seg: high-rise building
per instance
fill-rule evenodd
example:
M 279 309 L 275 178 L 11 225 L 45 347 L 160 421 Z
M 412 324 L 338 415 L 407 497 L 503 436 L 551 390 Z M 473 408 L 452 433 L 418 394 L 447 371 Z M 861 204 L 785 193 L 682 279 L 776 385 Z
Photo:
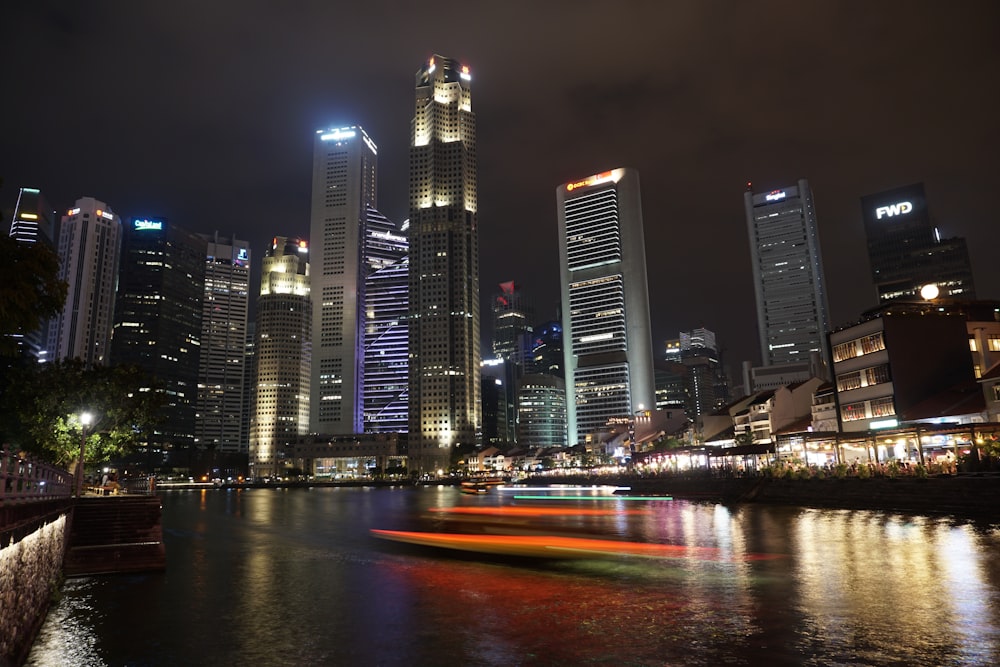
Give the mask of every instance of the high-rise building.
M 368 272 L 365 279 L 364 383 L 364 432 L 369 433 L 406 433 L 408 426 L 408 324 L 407 320 L 409 279 L 408 244 L 407 236 L 408 220 L 398 229 L 390 221 L 373 209 L 369 209 L 366 243 Z
M 975 293 L 971 265 L 965 239 L 961 238 L 942 239 L 939 231 L 931 221 L 923 184 L 919 183 L 862 197 L 861 203 L 872 275 L 879 304 L 900 300 L 920 300 L 924 287 L 932 286 L 934 297 L 956 298 L 964 300 L 975 300 Z
M 204 238 L 188 232 L 163 218 L 131 218 L 125 229 L 111 356 L 113 364 L 132 364 L 138 366 L 157 379 L 167 400 L 160 413 L 163 418 L 150 438 L 152 444 L 188 447 L 194 443 L 204 285 L 206 242 Z
M 278 236 L 274 238 L 263 260 L 260 295 L 257 305 L 255 358 L 256 376 L 252 393 L 249 456 L 251 478 L 266 478 L 283 475 L 285 448 L 309 432 L 312 307 L 310 296 L 310 271 L 308 246 L 304 240 Z
M 493 333 L 492 348 L 496 356 L 512 360 L 515 364 L 523 367 L 530 352 L 531 336 L 532 329 L 529 323 L 530 313 L 525 303 L 521 288 L 512 281 L 499 283 L 499 291 L 495 296 L 493 302 Z
M 702 328 L 679 333 L 680 363 L 688 369 L 685 375 L 686 389 L 686 399 L 685 411 L 689 419 L 693 421 L 699 417 L 711 413 L 725 405 L 728 397 L 727 384 L 720 362 L 720 358 L 715 332 Z
M 556 190 L 563 318 L 565 372 L 567 395 L 568 436 L 570 444 L 587 443 L 612 420 L 628 418 L 655 407 L 652 345 L 640 192 L 638 172 L 620 167 L 561 185 Z
M 757 321 L 762 361 L 765 366 L 784 364 L 803 364 L 808 367 L 810 355 L 817 355 L 824 361 L 828 358 L 826 333 L 829 329 L 829 315 L 818 228 L 812 193 L 807 180 L 801 179 L 795 185 L 756 194 L 748 182 L 744 198 L 757 310 Z
M 48 341 L 49 356 L 55 359 L 79 358 L 88 366 L 99 364 L 106 365 L 109 360 L 122 238 L 122 225 L 119 216 L 113 213 L 106 204 L 91 197 L 83 197 L 61 219 L 58 249 L 60 260 L 59 278 L 67 282 L 69 288 L 64 308 L 50 323 Z
M 416 72 L 415 111 L 411 124 L 410 179 L 410 308 L 409 312 L 410 370 L 409 446 L 411 471 L 431 475 L 449 468 L 451 453 L 456 447 L 479 445 L 481 424 L 479 279 L 475 118 L 471 105 L 470 70 L 455 60 L 435 55 Z
M 362 127 L 353 126 L 317 131 L 314 139 L 312 195 L 310 234 L 311 238 L 313 312 L 313 345 L 311 433 L 338 435 L 361 433 L 363 428 L 363 395 L 365 304 L 365 279 L 369 269 L 366 258 L 369 211 L 377 206 L 377 148 Z
M 223 452 L 247 452 L 248 443 L 243 439 L 246 430 L 242 428 L 246 354 L 245 350 L 249 297 L 249 275 L 251 256 L 249 244 L 234 237 L 221 237 L 217 232 L 212 236 L 206 235 L 205 276 L 195 432 L 196 446 Z
M 499 284 L 499 292 L 493 297 L 493 328 L 492 347 L 495 357 L 504 362 L 497 367 L 502 373 L 501 378 L 507 413 L 504 421 L 508 425 L 506 438 L 498 441 L 513 443 L 517 440 L 515 431 L 517 404 L 516 390 L 520 379 L 526 372 L 531 372 L 529 366 L 532 361 L 532 329 L 529 323 L 530 312 L 525 303 L 521 288 L 512 281 L 507 281 Z M 484 436 L 484 444 L 489 441 Z
M 549 374 L 526 374 L 518 380 L 517 431 L 517 438 L 519 446 L 536 447 L 565 446 L 567 441 L 566 434 L 566 400 L 565 381 L 560 377 Z
M 46 246 L 57 256 L 58 233 L 56 213 L 50 206 L 39 190 L 34 188 L 20 188 L 10 227 L 10 236 L 23 245 L 39 243 Z M 40 362 L 46 361 L 49 356 L 47 348 L 50 319 L 46 318 L 41 321 L 38 330 L 17 334 L 18 344 L 23 353 Z
M 484 360 L 481 370 L 481 437 L 483 446 L 507 446 L 513 444 L 516 438 L 514 421 L 510 416 L 512 412 L 508 397 L 513 395 L 513 391 L 508 391 L 506 386 L 507 362 L 500 357 Z
M 32 188 L 20 188 L 10 227 L 10 236 L 23 243 L 33 243 L 38 242 L 45 243 L 56 251 L 58 237 L 56 211 L 49 206 L 47 201 L 38 189 Z
M 562 324 L 558 321 L 550 321 L 534 327 L 531 352 L 532 357 L 530 367 L 533 374 L 553 375 L 559 377 L 564 377 L 564 361 L 562 337 Z

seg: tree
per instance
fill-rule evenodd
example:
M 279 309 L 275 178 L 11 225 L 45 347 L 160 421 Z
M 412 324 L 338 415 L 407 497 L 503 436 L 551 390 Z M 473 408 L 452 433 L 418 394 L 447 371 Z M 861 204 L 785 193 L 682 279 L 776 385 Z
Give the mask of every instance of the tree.
M 82 434 L 79 417 L 84 411 L 92 413 L 94 421 L 88 428 L 85 457 L 86 461 L 100 461 L 132 451 L 145 440 L 159 420 L 158 411 L 166 399 L 162 392 L 156 391 L 155 380 L 136 366 L 125 365 L 87 368 L 81 360 L 64 360 L 12 369 L 8 376 L 8 385 L 3 388 L 6 399 L 0 417 L 0 434 L 5 440 L 69 468 L 78 460 Z
M 0 356 L 13 356 L 18 352 L 17 339 L 10 334 L 20 334 L 37 330 L 44 319 L 55 315 L 62 309 L 67 293 L 67 283 L 58 279 L 59 259 L 53 250 L 42 243 L 24 244 L 0 232 Z

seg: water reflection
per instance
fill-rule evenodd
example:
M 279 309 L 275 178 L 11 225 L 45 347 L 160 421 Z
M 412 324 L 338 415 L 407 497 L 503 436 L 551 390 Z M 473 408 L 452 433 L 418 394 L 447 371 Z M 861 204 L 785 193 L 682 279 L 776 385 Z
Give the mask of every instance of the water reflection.
M 793 549 L 797 554 L 798 605 L 811 631 L 809 640 L 840 651 L 847 659 L 870 660 L 873 656 L 896 655 L 901 661 L 915 655 L 929 661 L 934 655 L 962 664 L 995 664 L 998 619 L 996 586 L 986 583 L 979 562 L 984 553 L 979 540 L 990 542 L 989 536 L 977 535 L 973 527 L 923 518 L 886 517 L 871 512 L 806 512 L 797 521 Z
M 171 492 L 163 494 L 168 566 L 165 574 L 69 580 L 28 660 L 30 665 L 219 664 L 304 665 L 543 665 L 560 664 L 713 665 L 726 664 L 991 665 L 1000 663 L 1000 531 L 958 522 L 874 513 L 653 501 L 592 500 L 516 501 L 506 492 L 467 496 L 450 487 L 413 489 L 320 489 Z M 370 529 L 595 539 L 670 548 L 670 559 L 621 554 L 611 559 L 529 560 L 445 552 L 372 539 Z

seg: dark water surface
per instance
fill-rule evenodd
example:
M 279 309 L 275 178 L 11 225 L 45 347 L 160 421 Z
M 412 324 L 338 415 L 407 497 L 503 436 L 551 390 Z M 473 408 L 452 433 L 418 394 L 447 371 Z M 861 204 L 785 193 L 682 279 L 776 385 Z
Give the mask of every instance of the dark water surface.
M 166 573 L 68 579 L 61 600 L 54 605 L 28 660 L 29 665 L 702 665 L 1000 665 L 1000 528 L 945 519 L 867 512 L 663 501 L 515 499 L 515 492 L 496 489 L 483 496 L 464 495 L 451 486 L 389 489 L 334 488 L 173 491 L 162 493 Z M 374 539 L 370 528 L 495 533 L 525 532 L 593 537 L 679 546 L 668 558 L 615 557 L 611 559 L 529 560 L 452 553 Z M 540 517 L 459 515 L 431 510 L 464 507 L 556 507 L 568 513 Z M 607 496 L 609 489 L 556 492 L 564 495 Z M 573 514 L 598 508 L 607 514 Z

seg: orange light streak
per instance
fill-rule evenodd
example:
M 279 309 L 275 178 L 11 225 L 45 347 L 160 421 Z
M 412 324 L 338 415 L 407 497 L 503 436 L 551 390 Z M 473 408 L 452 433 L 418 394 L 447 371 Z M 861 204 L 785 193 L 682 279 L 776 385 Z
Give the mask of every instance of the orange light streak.
M 418 545 L 493 554 L 547 558 L 582 558 L 632 556 L 654 558 L 692 559 L 721 561 L 729 559 L 717 548 L 684 546 L 597 539 L 553 536 L 527 536 L 461 534 L 371 529 L 372 535 L 378 538 Z M 780 558 L 780 555 L 749 554 L 737 558 L 741 560 L 754 560 Z

